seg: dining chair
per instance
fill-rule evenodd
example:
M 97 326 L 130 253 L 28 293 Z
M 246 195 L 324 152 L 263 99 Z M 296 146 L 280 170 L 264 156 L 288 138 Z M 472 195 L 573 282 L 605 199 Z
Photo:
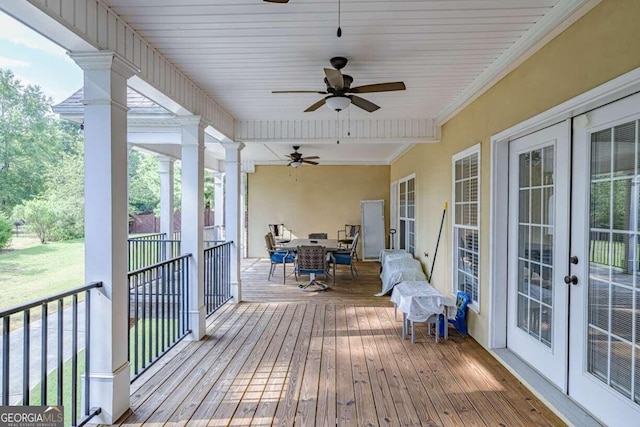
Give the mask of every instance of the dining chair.
M 286 228 L 284 224 L 269 224 L 269 229 L 273 236 L 275 241 L 276 245 L 280 245 L 285 244 L 290 242 L 292 238 L 292 232 Z
M 349 249 L 353 246 L 354 240 L 356 235 L 360 233 L 361 227 L 359 224 L 345 224 L 344 230 L 338 230 L 338 243 L 339 247 Z M 357 252 L 355 258 L 357 261 Z
M 288 251 L 278 250 L 275 245 L 275 239 L 272 233 L 270 232 L 265 235 L 265 240 L 270 260 L 270 269 L 268 277 L 269 281 L 273 275 L 275 271 L 275 267 L 279 264 L 283 264 L 283 283 L 286 283 L 286 263 L 293 264 L 295 261 L 295 254 Z
M 309 239 L 327 239 L 328 234 L 326 233 L 309 233 L 308 236 Z
M 321 246 L 298 246 L 297 250 L 295 267 L 296 271 L 296 280 L 298 275 L 309 275 L 309 282 L 298 286 L 302 289 L 306 289 L 311 286 L 316 286 L 321 290 L 325 290 L 329 288 L 326 284 L 316 281 L 316 275 L 325 275 L 325 280 L 328 275 L 327 252 L 325 247 Z
M 353 281 L 358 275 L 357 270 L 353 261 L 357 260 L 356 249 L 357 251 L 357 245 L 359 238 L 359 233 L 356 233 L 351 246 L 350 250 L 340 250 L 332 253 L 332 255 L 329 260 L 329 264 L 333 267 L 333 276 L 335 281 L 336 271 L 336 265 L 349 265 Z

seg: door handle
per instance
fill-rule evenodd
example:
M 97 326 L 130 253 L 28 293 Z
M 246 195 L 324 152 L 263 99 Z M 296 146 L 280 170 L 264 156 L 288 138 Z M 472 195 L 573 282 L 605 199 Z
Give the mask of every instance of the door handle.
M 578 280 L 577 276 L 573 275 L 571 276 L 565 276 L 564 278 L 564 282 L 567 284 L 577 285 L 578 284 Z

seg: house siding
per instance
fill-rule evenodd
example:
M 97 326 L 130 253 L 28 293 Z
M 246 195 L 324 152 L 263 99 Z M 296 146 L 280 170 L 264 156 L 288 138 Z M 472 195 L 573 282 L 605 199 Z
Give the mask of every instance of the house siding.
M 604 0 L 598 5 L 524 62 L 450 120 L 443 125 L 441 143 L 417 145 L 391 164 L 391 181 L 416 172 L 417 210 L 416 253 L 424 264 L 430 268 L 444 202 L 451 204 L 451 156 L 477 143 L 481 143 L 481 251 L 480 298 L 479 313 L 469 312 L 469 333 L 483 346 L 488 347 L 489 297 L 489 282 L 490 164 L 491 160 L 490 137 L 497 133 L 640 66 L 640 27 L 637 22 L 640 15 L 640 0 Z M 432 280 L 433 285 L 446 292 L 451 291 L 451 213 L 447 217 Z M 426 251 L 431 257 L 423 256 Z

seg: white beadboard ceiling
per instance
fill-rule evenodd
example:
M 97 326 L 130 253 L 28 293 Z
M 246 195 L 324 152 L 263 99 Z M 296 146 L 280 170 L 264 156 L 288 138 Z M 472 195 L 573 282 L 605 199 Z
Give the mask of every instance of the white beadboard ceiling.
M 288 4 L 276 4 L 255 0 L 103 0 L 108 6 L 238 120 L 300 121 L 336 119 L 336 113 L 325 106 L 312 113 L 303 113 L 304 109 L 323 96 L 312 94 L 271 94 L 271 90 L 325 90 L 323 67 L 330 67 L 329 59 L 334 56 L 346 56 L 350 62 L 342 72 L 354 77 L 353 86 L 400 80 L 405 82 L 407 91 L 361 95 L 382 107 L 370 114 L 353 106 L 349 107 L 351 119 L 397 120 L 437 118 L 489 72 L 496 73 L 517 60 L 512 51 L 529 36 L 533 45 L 588 1 L 577 0 L 342 0 L 341 9 L 342 38 L 336 38 L 338 0 L 290 0 Z M 373 151 L 362 157 L 384 163 L 396 155 L 408 141 L 396 141 L 395 144 L 382 144 Z M 345 158 L 329 150 L 346 150 L 341 146 L 300 139 L 300 145 L 317 144 L 305 153 L 340 159 Z M 548 19 L 561 8 L 568 10 L 561 18 Z M 274 143 L 273 147 L 288 154 L 291 142 L 281 147 Z M 358 161 L 358 150 L 351 150 L 348 155 Z M 514 59 L 505 62 L 505 56 L 511 52 Z M 344 111 L 340 118 L 347 119 L 349 115 Z

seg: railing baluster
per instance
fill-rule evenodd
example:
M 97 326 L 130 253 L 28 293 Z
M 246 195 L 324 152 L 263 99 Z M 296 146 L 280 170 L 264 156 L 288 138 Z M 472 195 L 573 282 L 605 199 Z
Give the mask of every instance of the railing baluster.
M 138 375 L 139 357 L 139 327 L 138 323 L 139 315 L 139 300 L 138 296 L 139 292 L 139 277 L 134 275 L 134 297 L 135 301 L 134 308 L 134 346 L 134 373 Z
M 63 364 L 64 360 L 63 349 L 64 328 L 63 321 L 63 299 L 58 300 L 58 305 L 57 310 L 58 320 L 57 363 L 57 405 L 63 405 Z
M 41 315 L 42 315 L 41 324 L 41 384 L 41 405 L 47 405 L 47 373 L 48 375 L 47 369 L 48 341 L 48 303 L 46 302 L 42 304 Z
M 23 404 L 28 406 L 30 402 L 30 374 L 29 370 L 30 364 L 30 308 L 23 311 L 23 391 L 23 396 L 22 400 Z
M 71 381 L 71 425 L 76 427 L 77 423 L 77 369 L 78 359 L 77 355 L 78 349 L 78 335 L 77 331 L 78 325 L 78 299 L 77 294 L 74 293 L 72 303 L 72 361 L 71 372 L 72 376 Z
M 84 416 L 88 416 L 90 412 L 90 366 L 91 356 L 90 352 L 91 322 L 91 296 L 88 290 L 85 293 L 85 362 L 84 385 Z
M 2 378 L 2 406 L 9 406 L 9 381 L 10 351 L 10 316 L 3 317 L 3 355 Z

